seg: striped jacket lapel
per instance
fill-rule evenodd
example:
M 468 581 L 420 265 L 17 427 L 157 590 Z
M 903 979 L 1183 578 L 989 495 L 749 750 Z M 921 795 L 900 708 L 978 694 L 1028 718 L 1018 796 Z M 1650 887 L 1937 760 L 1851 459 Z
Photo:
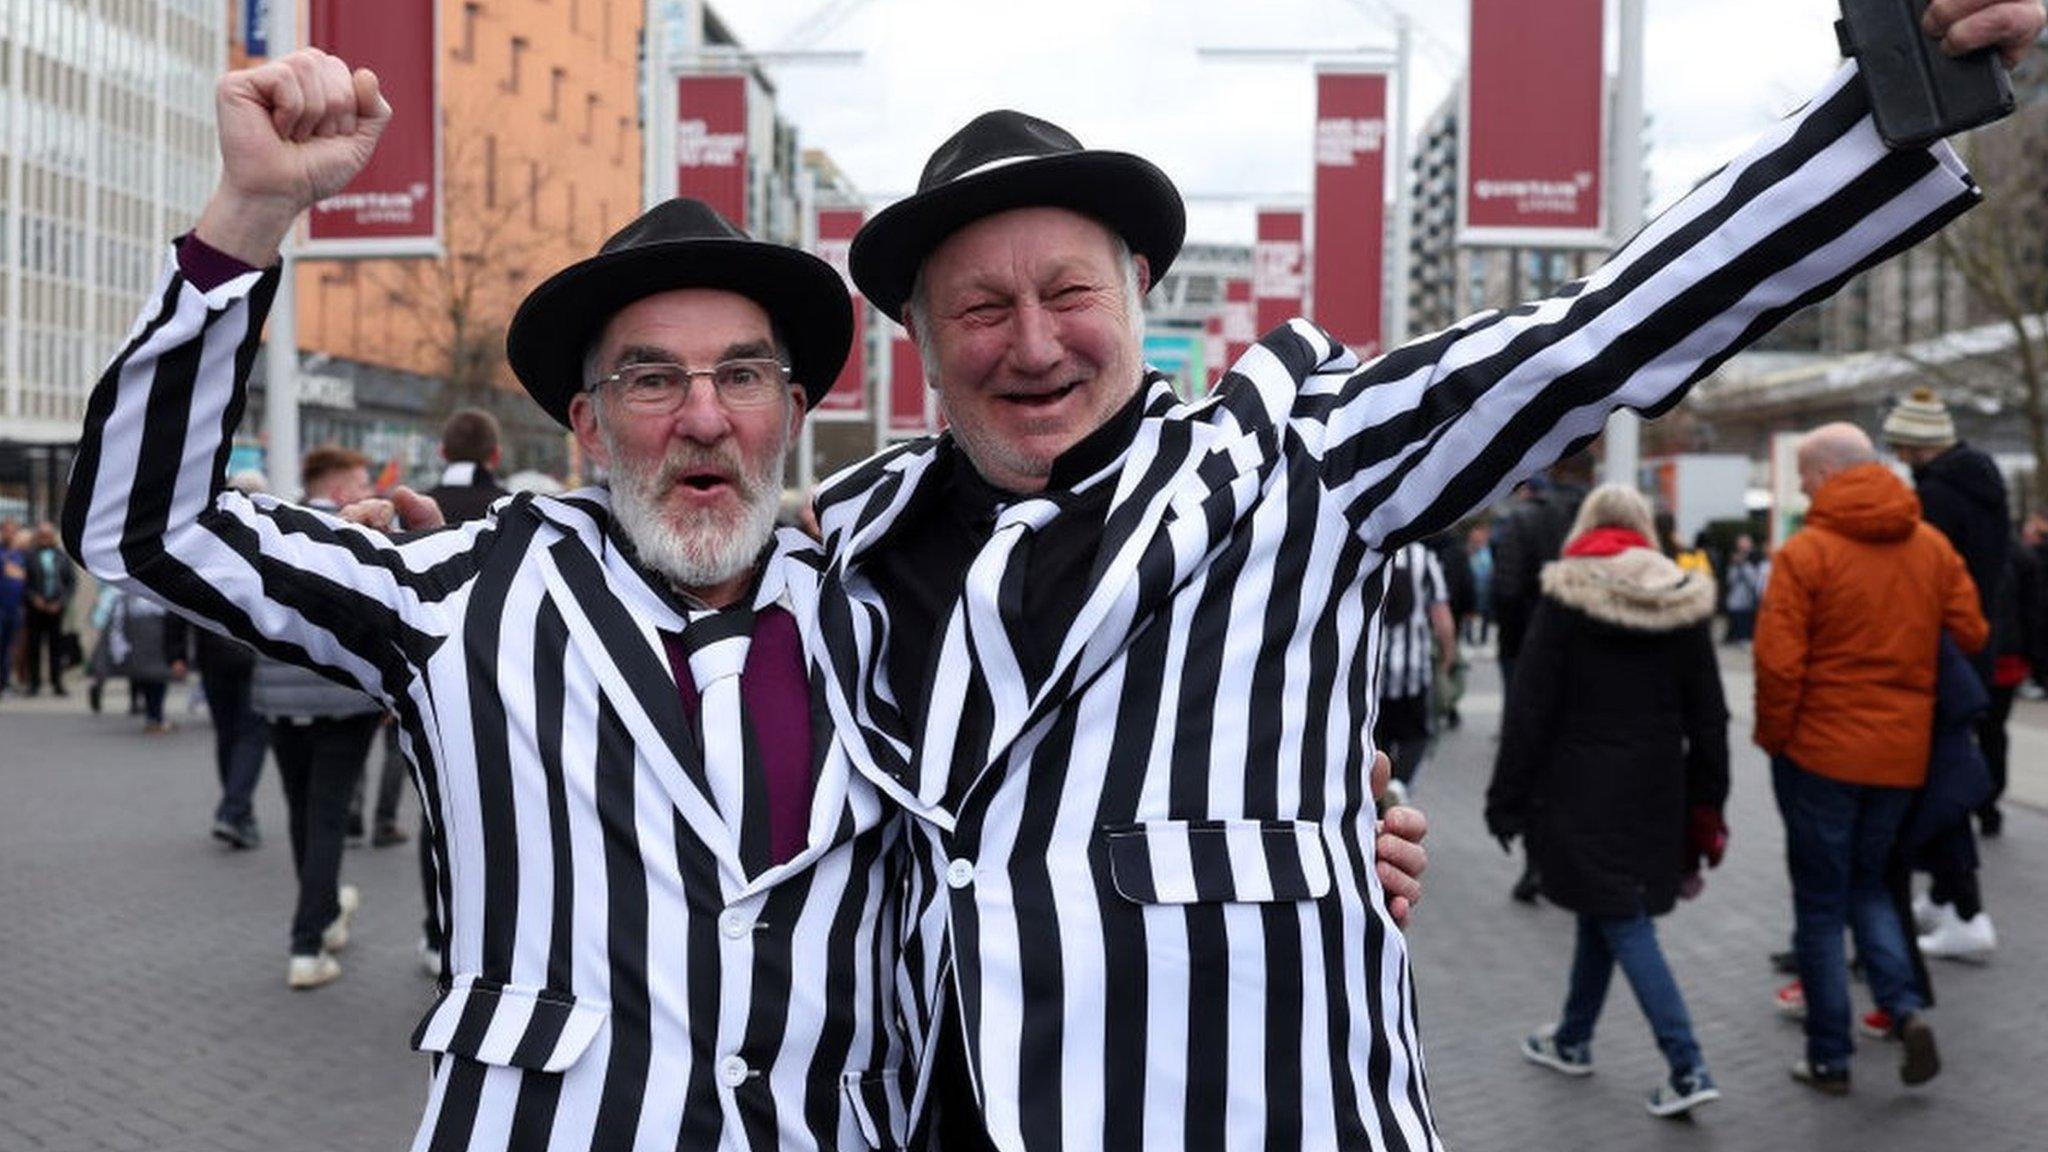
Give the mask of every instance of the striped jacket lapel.
M 828 850 L 879 818 L 881 802 L 854 777 L 849 749 L 858 741 L 838 740 L 826 697 L 828 678 L 812 664 L 809 721 L 812 735 L 814 787 L 804 846 L 791 859 L 755 875 L 741 895 L 745 897 L 805 871 Z M 823 559 L 815 544 L 794 529 L 779 530 L 765 580 L 757 595 L 756 609 L 780 601 L 793 615 L 805 653 L 822 644 L 818 615 L 819 592 L 823 579 Z
M 1060 645 L 1047 677 L 1034 687 L 1018 708 L 998 707 L 985 767 L 999 763 L 1012 746 L 1100 673 L 1159 610 L 1247 509 L 1273 457 L 1252 429 L 1240 428 L 1215 399 L 1193 407 L 1180 403 L 1163 376 L 1150 379 L 1145 416 L 1128 453 L 1099 482 L 1116 484 L 1085 600 Z M 1004 620 L 1012 636 L 1043 623 L 1015 617 Z
M 816 590 L 815 629 L 804 634 L 808 654 L 821 679 L 824 701 L 855 766 L 896 803 L 921 816 L 941 818 L 920 784 L 909 725 L 895 702 L 905 686 L 885 685 L 886 663 L 883 657 L 889 626 L 886 609 L 870 581 L 856 570 L 856 562 L 896 524 L 934 462 L 937 441 L 924 439 L 887 452 L 827 482 L 820 492 L 818 513 L 828 559 Z
M 570 641 L 599 676 L 601 690 L 623 719 L 643 760 L 691 830 L 716 857 L 728 888 L 737 889 L 746 883 L 737 834 L 723 819 L 708 781 L 697 737 L 684 713 L 659 631 L 681 629 L 684 618 L 607 536 L 608 510 L 602 490 L 586 490 L 565 501 L 535 502 L 535 511 L 569 533 L 544 551 L 543 574 L 549 596 L 567 623 Z

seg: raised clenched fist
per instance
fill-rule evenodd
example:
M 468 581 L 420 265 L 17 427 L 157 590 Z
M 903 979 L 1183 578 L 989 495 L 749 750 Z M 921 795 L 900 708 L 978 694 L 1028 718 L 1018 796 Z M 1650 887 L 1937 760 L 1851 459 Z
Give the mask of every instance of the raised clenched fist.
M 365 167 L 392 112 L 368 69 L 351 70 L 339 58 L 310 47 L 221 78 L 216 87 L 216 111 L 223 166 L 220 185 L 196 229 L 205 242 L 254 264 L 268 264 L 299 213 L 348 184 Z

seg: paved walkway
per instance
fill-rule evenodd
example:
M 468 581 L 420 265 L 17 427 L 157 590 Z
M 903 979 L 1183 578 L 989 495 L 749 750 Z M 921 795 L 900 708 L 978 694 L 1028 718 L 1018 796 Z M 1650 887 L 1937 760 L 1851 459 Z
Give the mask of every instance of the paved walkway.
M 265 774 L 258 813 L 270 838 L 258 852 L 227 853 L 205 837 L 212 798 L 210 735 L 202 714 L 168 737 L 147 737 L 129 716 L 89 716 L 75 697 L 0 703 L 0 1151 L 380 1152 L 407 1147 L 423 1099 L 427 1063 L 404 1045 L 432 992 L 414 957 L 419 907 L 410 848 L 350 850 L 344 872 L 366 897 L 340 982 L 307 994 L 283 986 L 292 886 L 276 777 Z M 1897 1085 L 1891 1050 L 1863 1041 L 1851 1098 L 1821 1099 L 1785 1078 L 1801 1047 L 1798 1027 L 1773 1019 L 1767 952 L 1784 946 L 1790 925 L 1779 829 L 1763 759 L 1746 744 L 1748 680 L 1735 653 L 1728 673 L 1736 752 L 1730 857 L 1703 895 L 1659 925 L 1725 1098 L 1688 1124 L 1656 1121 L 1640 1105 L 1662 1064 L 1626 988 L 1618 979 L 1596 1045 L 1599 1074 L 1576 1082 L 1524 1063 L 1513 1047 L 1523 1032 L 1554 1017 L 1562 997 L 1572 923 L 1563 912 L 1508 901 L 1516 866 L 1485 836 L 1479 816 L 1499 704 L 1489 669 L 1480 669 L 1462 730 L 1446 735 L 1417 793 L 1434 821 L 1428 893 L 1413 933 L 1426 1043 L 1441 1131 L 1457 1152 L 1581 1150 L 1957 1150 L 2007 1152 L 2048 1147 L 2048 979 L 2048 908 L 2033 885 L 2048 874 L 2048 704 L 2021 704 L 2007 836 L 1984 845 L 1986 895 L 2002 940 L 1993 965 L 1939 965 L 1936 1025 L 1947 1070 L 1929 1087 L 1908 1092 Z

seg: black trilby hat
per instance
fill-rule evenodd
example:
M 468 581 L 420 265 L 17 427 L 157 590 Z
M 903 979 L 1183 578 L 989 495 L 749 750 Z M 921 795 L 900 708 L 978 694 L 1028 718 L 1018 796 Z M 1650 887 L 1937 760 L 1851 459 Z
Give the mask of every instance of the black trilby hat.
M 926 256 L 953 232 L 978 218 L 1017 208 L 1045 206 L 1065 208 L 1093 217 L 1121 236 L 1133 251 L 1145 257 L 1155 284 L 1178 254 L 1185 232 L 1185 209 L 1180 195 L 1165 174 L 1149 161 L 1125 152 L 1085 150 L 1071 133 L 1049 122 L 1016 111 L 997 110 L 976 117 L 935 150 L 921 174 L 916 193 L 875 215 L 856 235 L 850 249 L 851 275 L 862 293 L 882 311 L 899 321 L 919 268 Z
M 581 379 L 584 354 L 612 315 L 640 298 L 676 289 L 707 288 L 729 291 L 750 298 L 764 309 L 789 351 L 791 379 L 805 390 L 807 406 L 814 407 L 836 380 L 852 343 L 852 304 L 842 276 L 823 260 L 793 248 L 753 239 L 698 200 L 677 197 L 650 209 L 605 241 L 598 254 L 563 269 L 535 288 L 518 308 L 507 334 L 507 359 L 526 390 L 558 422 L 568 427 L 570 400 L 590 383 Z

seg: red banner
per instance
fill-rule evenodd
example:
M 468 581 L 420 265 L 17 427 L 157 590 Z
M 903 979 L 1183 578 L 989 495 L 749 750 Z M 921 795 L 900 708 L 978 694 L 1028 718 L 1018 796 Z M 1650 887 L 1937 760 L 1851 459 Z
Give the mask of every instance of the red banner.
M 1223 352 L 1224 366 L 1227 370 L 1247 351 L 1262 332 L 1258 326 L 1253 281 L 1238 277 L 1225 280 L 1225 303 L 1221 318 L 1221 334 L 1224 345 Z
M 856 418 L 864 418 L 868 409 L 866 386 L 865 337 L 869 306 L 854 288 L 849 272 L 849 252 L 851 240 L 864 221 L 865 213 L 859 208 L 818 208 L 816 225 L 816 254 L 839 272 L 853 298 L 854 310 L 853 346 L 832 390 L 819 402 L 814 411 L 819 414 L 850 414 Z
M 1321 325 L 1364 358 L 1381 352 L 1385 202 L 1384 183 L 1387 134 L 1387 85 L 1385 73 L 1318 69 L 1314 183 L 1314 245 L 1309 313 Z
M 1223 321 L 1220 314 L 1207 317 L 1204 322 L 1203 348 L 1206 373 L 1206 386 L 1204 394 L 1213 394 L 1227 365 L 1226 356 L 1226 346 L 1223 334 Z
M 752 231 L 747 216 L 747 77 L 739 74 L 697 74 L 678 77 L 675 135 L 676 194 L 702 200 L 735 226 Z
M 343 0 L 308 0 L 308 44 L 375 71 L 395 114 L 367 165 L 342 191 L 316 203 L 308 214 L 307 241 L 299 253 L 319 257 L 440 254 L 439 121 L 436 78 L 438 5 L 412 0 L 347 0 L 345 15 Z
M 1256 302 L 1255 329 L 1261 335 L 1294 317 L 1305 315 L 1306 271 L 1304 232 L 1304 213 L 1298 209 L 1261 209 L 1257 212 L 1256 237 L 1253 252 L 1252 299 Z
M 918 349 L 906 330 L 892 323 L 893 335 L 891 342 L 891 376 L 886 431 L 891 436 L 921 436 L 932 429 L 926 408 L 927 396 Z
M 1461 140 L 1460 243 L 1494 245 L 1605 245 L 1602 186 L 1604 118 L 1603 0 L 1472 0 L 1469 80 Z

